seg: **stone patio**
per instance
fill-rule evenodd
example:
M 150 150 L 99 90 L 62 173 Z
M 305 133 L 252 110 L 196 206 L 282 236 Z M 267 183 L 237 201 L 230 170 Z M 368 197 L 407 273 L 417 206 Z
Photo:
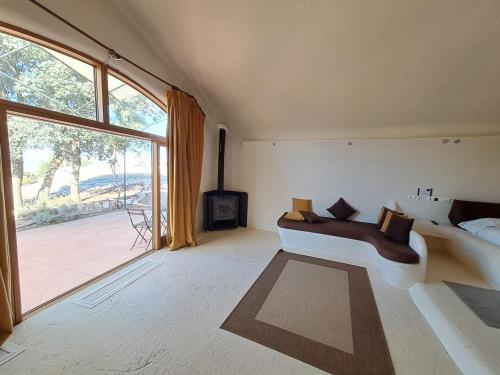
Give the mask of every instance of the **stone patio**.
M 21 289 L 21 300 L 23 313 L 97 276 L 138 256 L 146 251 L 146 245 L 142 243 L 137 244 L 133 249 L 129 250 L 135 240 L 136 234 L 130 223 L 127 212 L 123 210 L 68 222 L 29 230 L 17 232 L 18 253 Z

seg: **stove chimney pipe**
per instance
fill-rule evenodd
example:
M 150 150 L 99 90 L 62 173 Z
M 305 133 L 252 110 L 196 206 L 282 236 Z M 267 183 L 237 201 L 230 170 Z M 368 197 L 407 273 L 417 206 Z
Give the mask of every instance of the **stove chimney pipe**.
M 225 139 L 227 127 L 221 124 L 216 127 L 219 129 L 219 139 L 218 162 L 218 194 L 222 195 L 224 192 L 224 169 L 225 147 Z

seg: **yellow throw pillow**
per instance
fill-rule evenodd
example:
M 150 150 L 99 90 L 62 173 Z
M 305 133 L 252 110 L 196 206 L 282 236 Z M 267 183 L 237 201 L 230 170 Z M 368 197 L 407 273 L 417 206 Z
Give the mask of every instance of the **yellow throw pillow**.
M 387 211 L 384 221 L 380 229 L 381 232 L 385 233 L 389 225 L 391 219 L 394 214 L 392 211 Z
M 293 211 L 297 211 L 297 212 L 301 211 L 312 212 L 312 200 L 308 199 L 303 199 L 293 198 Z
M 290 211 L 285 215 L 285 219 L 297 221 L 303 221 L 305 220 L 302 214 L 298 211 Z
M 377 223 L 381 223 L 381 222 L 384 217 L 386 210 L 386 208 L 384 207 L 382 207 L 379 214 L 377 221 Z

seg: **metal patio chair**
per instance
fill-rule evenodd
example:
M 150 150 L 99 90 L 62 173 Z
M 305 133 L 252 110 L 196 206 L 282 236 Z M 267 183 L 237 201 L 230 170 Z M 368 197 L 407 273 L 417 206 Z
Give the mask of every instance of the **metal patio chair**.
M 166 235 L 167 229 L 167 210 L 166 208 L 162 208 L 161 211 L 161 220 L 162 236 Z
M 140 243 L 144 242 L 147 244 L 146 249 L 147 250 L 151 243 L 153 236 L 153 231 L 152 220 L 147 217 L 145 209 L 135 208 L 128 208 L 127 211 L 132 227 L 136 230 L 137 234 L 133 246 L 128 250 L 132 250 L 140 238 Z M 148 231 L 150 235 L 148 237 Z

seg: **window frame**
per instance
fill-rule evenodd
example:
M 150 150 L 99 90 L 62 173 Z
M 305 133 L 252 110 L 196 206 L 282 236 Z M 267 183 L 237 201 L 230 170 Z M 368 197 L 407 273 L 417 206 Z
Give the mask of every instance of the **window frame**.
M 95 129 L 100 129 L 107 132 L 119 135 L 132 136 L 153 141 L 162 144 L 167 144 L 168 135 L 161 137 L 137 130 L 130 129 L 111 124 L 109 120 L 109 101 L 108 82 L 107 75 L 109 74 L 121 80 L 135 89 L 145 96 L 161 108 L 164 112 L 168 113 L 166 103 L 161 100 L 150 91 L 116 68 L 108 66 L 89 55 L 63 44 L 29 31 L 7 23 L 0 21 L 0 32 L 7 34 L 50 49 L 76 59 L 94 67 L 94 75 L 97 120 L 87 119 L 51 110 L 49 110 L 3 99 L 0 99 L 0 109 L 27 116 L 34 116 L 40 119 L 38 116 L 57 122 L 63 123 L 70 126 L 89 127 Z
M 7 34 L 50 49 L 81 61 L 94 67 L 96 107 L 96 120 L 90 119 L 7 100 L 0 98 L 0 154 L 2 169 L 1 180 L 2 178 L 5 209 L 7 213 L 6 222 L 11 267 L 13 274 L 13 282 L 14 320 L 15 324 L 22 321 L 23 316 L 31 314 L 32 310 L 22 314 L 21 305 L 14 207 L 11 180 L 11 172 L 7 116 L 14 115 L 46 121 L 73 127 L 92 130 L 144 140 L 151 141 L 152 149 L 152 199 L 154 233 L 152 250 L 159 250 L 165 243 L 165 238 L 161 236 L 161 222 L 159 160 L 159 153 L 160 147 L 168 147 L 168 126 L 165 138 L 137 130 L 111 124 L 109 120 L 109 98 L 107 77 L 108 73 L 121 80 L 135 89 L 159 106 L 168 116 L 167 105 L 150 91 L 116 68 L 107 65 L 87 54 L 64 44 L 38 34 L 2 21 L 0 21 L 0 32 Z M 147 252 L 120 266 L 116 267 L 93 279 L 39 306 L 35 310 L 42 308 L 57 299 L 61 298 L 126 265 L 148 254 Z
M 128 85 L 150 100 L 155 104 L 168 115 L 167 107 L 165 103 L 160 100 L 148 90 L 144 87 L 129 78 L 118 69 L 114 68 L 108 66 L 106 70 L 106 75 L 105 82 L 106 80 L 107 103 L 106 110 L 108 118 L 107 118 L 109 126 L 114 126 L 118 127 L 123 128 L 123 126 L 110 124 L 109 116 L 109 93 L 107 76 L 108 74 Z M 145 134 L 152 134 L 146 132 L 138 131 Z M 168 131 L 168 125 L 167 127 L 167 133 Z M 151 136 L 158 137 L 153 135 Z

